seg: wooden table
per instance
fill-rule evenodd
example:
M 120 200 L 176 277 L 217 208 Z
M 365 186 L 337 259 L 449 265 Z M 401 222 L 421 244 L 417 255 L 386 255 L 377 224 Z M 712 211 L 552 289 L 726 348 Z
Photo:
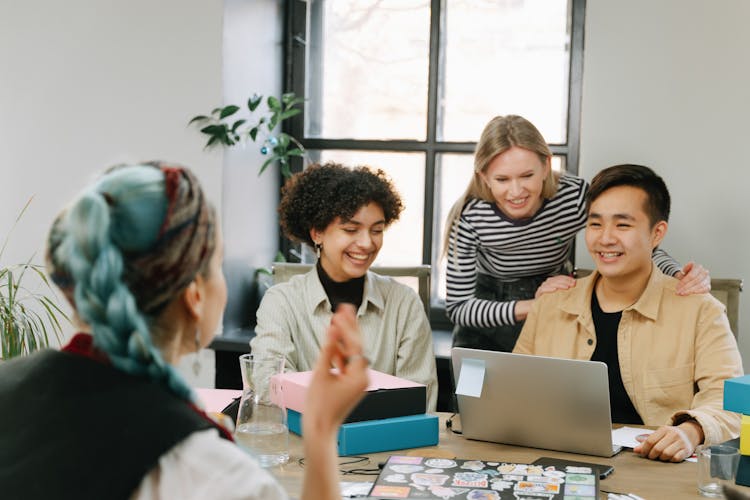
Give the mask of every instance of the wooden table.
M 446 429 L 445 422 L 450 413 L 440 413 L 440 434 L 438 446 L 368 454 L 369 462 L 350 466 L 342 465 L 341 469 L 362 468 L 377 468 L 379 462 L 385 462 L 390 455 L 404 455 L 472 459 L 500 462 L 530 463 L 543 456 L 562 458 L 579 461 L 614 465 L 614 472 L 600 483 L 600 490 L 627 493 L 634 493 L 648 500 L 691 499 L 702 498 L 697 491 L 697 468 L 694 462 L 666 463 L 641 458 L 627 449 L 610 458 L 598 457 L 469 440 Z M 302 438 L 290 433 L 290 461 L 286 465 L 270 469 L 292 497 L 299 498 L 304 468 L 298 461 L 303 455 Z M 374 481 L 377 476 L 361 475 L 340 476 L 342 481 Z M 750 497 L 750 486 L 737 488 Z M 340 457 L 340 463 L 346 462 L 351 457 Z M 606 500 L 607 494 L 602 492 L 599 497 Z

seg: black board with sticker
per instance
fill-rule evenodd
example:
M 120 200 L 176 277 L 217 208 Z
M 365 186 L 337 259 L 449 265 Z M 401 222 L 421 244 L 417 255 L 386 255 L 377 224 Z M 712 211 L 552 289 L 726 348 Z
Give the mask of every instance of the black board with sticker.
M 598 498 L 599 480 L 595 471 L 584 467 L 568 467 L 564 464 L 547 465 L 541 464 L 518 464 L 500 460 L 491 461 L 404 456 L 390 456 L 370 491 L 370 497 L 374 499 L 487 500 L 514 500 L 519 499 L 532 500 L 594 500 Z

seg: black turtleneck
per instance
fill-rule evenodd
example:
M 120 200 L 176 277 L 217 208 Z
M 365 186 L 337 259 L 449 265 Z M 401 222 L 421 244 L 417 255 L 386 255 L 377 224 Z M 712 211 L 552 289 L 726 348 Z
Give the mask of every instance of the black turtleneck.
M 332 311 L 335 311 L 339 303 L 348 303 L 353 304 L 358 310 L 363 300 L 364 284 L 365 277 L 354 278 L 344 282 L 336 282 L 329 277 L 318 260 L 316 267 L 318 275 L 325 292 L 331 304 Z

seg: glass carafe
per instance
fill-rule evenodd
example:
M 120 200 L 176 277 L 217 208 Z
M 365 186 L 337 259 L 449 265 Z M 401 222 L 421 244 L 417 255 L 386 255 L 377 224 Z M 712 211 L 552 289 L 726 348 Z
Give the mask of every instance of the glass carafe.
M 258 460 L 261 466 L 269 467 L 285 463 L 289 460 L 289 443 L 286 411 L 279 383 L 271 385 L 270 380 L 273 375 L 283 373 L 284 361 L 282 357 L 259 357 L 253 354 L 245 354 L 239 357 L 243 384 L 243 390 L 238 412 L 235 433 L 236 443 Z

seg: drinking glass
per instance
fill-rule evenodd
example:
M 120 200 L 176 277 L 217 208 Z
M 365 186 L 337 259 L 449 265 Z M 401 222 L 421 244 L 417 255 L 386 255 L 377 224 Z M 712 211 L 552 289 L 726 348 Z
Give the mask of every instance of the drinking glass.
M 723 484 L 734 485 L 740 454 L 738 449 L 734 447 L 725 445 L 699 445 L 696 450 L 698 470 L 698 489 L 700 494 L 704 496 L 718 498 L 723 498 L 722 487 Z
M 243 390 L 239 406 L 234 437 L 239 446 L 256 458 L 262 467 L 269 467 L 286 463 L 289 458 L 289 443 L 287 421 L 287 415 L 280 384 L 270 384 L 271 376 L 283 373 L 284 361 L 282 357 L 259 356 L 252 354 L 244 354 L 239 357 L 243 384 Z

